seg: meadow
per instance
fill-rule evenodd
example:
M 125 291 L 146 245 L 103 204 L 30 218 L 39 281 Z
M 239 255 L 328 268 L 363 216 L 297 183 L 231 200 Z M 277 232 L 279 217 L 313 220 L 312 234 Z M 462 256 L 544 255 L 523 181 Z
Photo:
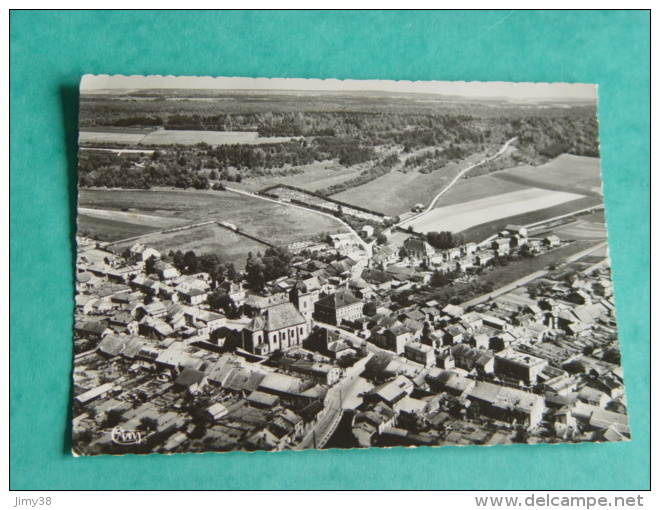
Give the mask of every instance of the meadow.
M 103 240 L 114 241 L 162 229 L 164 224 L 168 222 L 175 226 L 212 220 L 230 222 L 246 232 L 280 245 L 315 236 L 322 232 L 345 232 L 345 228 L 338 222 L 309 210 L 303 210 L 231 192 L 159 189 L 153 190 L 81 189 L 79 193 L 79 207 L 93 210 L 96 217 L 81 215 L 81 227 Z M 184 235 L 165 234 L 168 245 L 180 241 L 188 242 L 191 238 L 202 235 L 195 229 Z M 215 241 L 220 238 L 225 239 L 221 234 L 215 234 L 206 242 L 203 237 L 197 241 L 201 246 L 205 243 L 214 248 L 222 244 Z M 157 227 L 145 225 L 143 220 L 139 225 L 133 218 L 152 218 L 159 223 Z M 175 249 L 186 249 L 185 243 Z
M 266 250 L 267 246 L 251 239 L 214 224 L 209 224 L 183 231 L 160 234 L 151 234 L 139 239 L 141 243 L 151 246 L 165 254 L 173 250 L 180 250 L 185 252 L 191 250 L 198 254 L 205 253 L 212 253 L 217 255 L 223 263 L 234 263 L 239 270 L 244 268 L 247 256 L 250 251 L 255 255 Z M 116 249 L 122 250 L 131 246 L 135 243 L 131 241 L 115 245 Z
M 453 180 L 460 171 L 467 166 L 482 160 L 486 153 L 476 153 L 466 158 L 458 163 L 452 162 L 439 169 L 427 174 L 414 171 L 405 172 L 394 170 L 372 181 L 332 196 L 332 198 L 356 205 L 392 216 L 400 215 L 411 210 L 418 203 L 426 205 Z
M 496 174 L 498 178 L 525 185 L 561 191 L 568 189 L 578 193 L 589 193 L 602 194 L 600 159 L 591 157 L 563 154 L 543 165 L 537 166 L 530 166 L 526 165 L 502 171 Z
M 316 191 L 349 180 L 358 176 L 365 165 L 355 165 L 351 167 L 346 167 L 334 161 L 324 161 L 293 167 L 288 165 L 280 169 L 271 169 L 271 175 L 256 175 L 243 178 L 241 183 L 232 183 L 231 186 L 236 188 L 254 192 L 273 185 L 280 184 L 289 185 L 311 191 Z M 294 171 L 296 173 L 288 173 Z

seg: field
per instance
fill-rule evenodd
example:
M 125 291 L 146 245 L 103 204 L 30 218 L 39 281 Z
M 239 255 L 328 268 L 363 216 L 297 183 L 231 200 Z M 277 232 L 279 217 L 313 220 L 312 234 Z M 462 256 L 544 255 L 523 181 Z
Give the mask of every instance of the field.
M 163 229 L 174 226 L 182 225 L 190 222 L 184 219 L 159 216 L 112 210 L 92 209 L 83 207 L 79 207 L 78 211 L 80 215 L 87 217 L 114 221 L 124 223 L 152 227 L 156 229 Z
M 552 191 L 535 188 L 531 188 L 497 195 L 435 209 L 408 224 L 416 231 L 426 233 L 430 231 L 445 231 L 460 232 L 484 223 L 551 207 L 582 198 L 582 195 Z
M 200 143 L 206 143 L 213 146 L 221 145 L 279 143 L 289 141 L 291 137 L 269 137 L 265 138 L 259 137 L 258 133 L 253 131 L 224 131 L 160 130 L 145 131 L 127 130 L 123 131 L 116 128 L 104 130 L 84 130 L 79 133 L 79 143 L 111 143 L 153 145 L 168 145 L 172 144 L 193 145 Z
M 352 167 L 345 167 L 333 161 L 322 161 L 296 167 L 301 173 L 289 175 L 278 175 L 278 169 L 272 169 L 273 175 L 263 176 L 252 176 L 244 178 L 241 183 L 231 183 L 231 187 L 242 189 L 248 191 L 257 191 L 267 187 L 279 184 L 291 185 L 299 188 L 314 191 L 328 187 L 356 177 L 360 174 L 361 169 L 363 165 L 356 165 Z M 285 167 L 283 170 L 291 169 L 291 167 Z
M 178 190 L 114 190 L 81 189 L 79 193 L 79 207 L 83 209 L 78 228 L 102 240 L 115 241 L 173 226 L 196 223 L 212 220 L 231 222 L 243 231 L 257 236 L 277 245 L 284 245 L 300 239 L 305 239 L 323 232 L 342 232 L 346 229 L 338 222 L 309 210 L 304 210 L 229 192 Z M 228 240 L 228 235 L 233 239 L 236 235 L 229 232 L 215 233 L 207 238 L 197 229 L 171 234 L 159 234 L 152 237 L 164 236 L 164 243 L 171 245 L 178 242 L 185 243 L 175 248 L 185 250 L 190 239 L 194 237 L 201 252 L 221 247 L 223 242 L 228 242 L 228 251 L 235 250 L 234 246 L 245 245 L 235 249 L 247 250 L 247 239 L 240 235 L 246 241 Z
M 588 157 L 564 154 L 539 167 L 522 166 L 496 173 L 498 178 L 525 185 L 563 191 L 567 189 L 576 192 L 602 194 L 602 185 L 600 165 L 600 159 Z
M 481 152 L 472 155 L 457 163 L 452 162 L 439 169 L 428 174 L 424 174 L 413 170 L 408 172 L 392 171 L 370 182 L 331 196 L 333 198 L 392 216 L 399 215 L 409 211 L 418 203 L 426 205 L 453 180 L 460 171 L 466 167 L 482 160 L 486 157 L 487 153 Z
M 571 239 L 575 240 L 582 239 L 588 240 L 590 239 L 601 240 L 606 239 L 607 235 L 605 224 L 601 221 L 595 221 L 589 217 L 589 219 L 580 219 L 549 229 L 532 230 L 529 236 L 542 237 L 553 234 L 558 236 L 563 239 Z
M 120 132 L 114 131 L 110 132 L 90 131 L 80 131 L 78 140 L 81 144 L 86 143 L 90 144 L 101 143 L 138 144 L 145 136 L 145 134 L 130 132 Z
M 145 225 L 139 225 L 106 219 L 99 218 L 95 218 L 79 213 L 77 221 L 77 233 L 82 236 L 97 239 L 101 241 L 110 242 L 141 235 L 160 230 L 158 227 L 153 227 Z
M 247 253 L 251 252 L 256 255 L 258 251 L 264 252 L 267 246 L 241 235 L 214 224 L 210 224 L 183 231 L 164 234 L 153 234 L 143 237 L 140 242 L 157 249 L 163 253 L 167 253 L 171 250 L 193 251 L 197 253 L 213 253 L 218 255 L 223 262 L 233 262 L 239 270 L 244 267 L 247 257 Z M 116 248 L 121 249 L 132 246 L 133 242 L 117 243 Z
M 457 181 L 451 189 L 440 198 L 436 204 L 436 208 L 440 208 L 452 205 L 468 202 L 506 193 L 527 189 L 527 186 L 498 178 L 496 174 L 485 175 L 476 177 L 470 177 L 470 173 L 467 173 L 468 178 L 463 178 Z

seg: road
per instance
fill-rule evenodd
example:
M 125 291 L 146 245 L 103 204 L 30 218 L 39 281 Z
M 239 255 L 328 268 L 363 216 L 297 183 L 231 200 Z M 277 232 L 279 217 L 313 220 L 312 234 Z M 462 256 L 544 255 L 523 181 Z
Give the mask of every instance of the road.
M 435 206 L 440 198 L 451 189 L 454 184 L 469 171 L 476 167 L 491 161 L 504 153 L 511 143 L 513 143 L 518 137 L 514 137 L 506 142 L 497 153 L 490 157 L 484 159 L 478 162 L 468 166 L 459 172 L 453 180 L 442 190 L 435 196 L 429 205 L 425 210 L 418 214 L 397 224 L 392 228 L 401 227 L 415 220 L 431 211 Z
M 489 293 L 460 304 L 463 308 L 471 306 L 484 302 L 509 292 L 549 273 L 549 270 L 540 270 L 524 277 L 509 284 L 499 288 Z M 593 252 L 598 250 L 607 245 L 607 241 L 603 241 L 594 246 L 588 248 L 582 251 L 570 256 L 566 259 L 566 263 L 571 263 Z
M 232 192 L 271 202 L 290 207 L 300 209 L 309 213 L 313 213 L 325 216 L 334 220 L 340 223 L 352 233 L 353 233 L 359 243 L 367 254 L 370 259 L 374 253 L 373 252 L 371 244 L 365 242 L 358 234 L 348 223 L 332 214 L 322 212 L 281 200 L 277 200 L 254 193 L 249 192 L 228 187 L 226 187 L 226 190 Z
M 329 389 L 325 401 L 325 408 L 324 415 L 314 427 L 294 449 L 301 450 L 311 448 L 322 448 L 330 438 L 336 429 L 341 419 L 345 408 L 344 403 L 344 395 L 348 395 L 353 396 L 359 387 L 360 380 L 359 375 L 363 370 L 371 355 L 367 355 L 366 357 L 356 362 L 353 366 L 346 370 L 345 377 L 338 383 Z

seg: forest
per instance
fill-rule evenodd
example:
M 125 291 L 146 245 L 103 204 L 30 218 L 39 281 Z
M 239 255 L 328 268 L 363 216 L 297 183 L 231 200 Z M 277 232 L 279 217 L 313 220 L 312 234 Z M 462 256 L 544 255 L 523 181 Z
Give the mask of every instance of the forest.
M 595 157 L 599 155 L 598 128 L 595 105 L 577 105 L 566 107 L 523 108 L 507 104 L 486 108 L 482 103 L 441 106 L 398 98 L 363 96 L 276 97 L 265 94 L 260 99 L 241 97 L 208 102 L 170 101 L 161 96 L 123 100 L 101 97 L 81 97 L 80 129 L 106 126 L 111 128 L 241 131 L 257 131 L 260 137 L 299 137 L 290 141 L 252 145 L 220 145 L 215 147 L 202 143 L 193 146 L 173 145 L 158 147 L 153 155 L 116 155 L 90 150 L 80 150 L 80 186 L 92 186 L 145 188 L 155 186 L 206 189 L 216 180 L 235 181 L 255 176 L 295 174 L 304 171 L 300 168 L 313 162 L 334 161 L 345 167 L 363 165 L 358 176 L 321 190 L 322 194 L 331 195 L 365 183 L 391 171 L 414 171 L 429 173 L 475 153 L 500 145 L 510 138 L 517 137 L 515 163 L 540 164 L 563 153 Z

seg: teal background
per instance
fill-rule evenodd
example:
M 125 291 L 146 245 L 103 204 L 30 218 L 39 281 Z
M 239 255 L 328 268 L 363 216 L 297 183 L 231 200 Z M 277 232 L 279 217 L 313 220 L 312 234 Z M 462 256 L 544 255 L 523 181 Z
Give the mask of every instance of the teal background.
M 649 12 L 47 12 L 13 11 L 10 16 L 10 301 L 10 361 L 11 489 L 221 489 L 225 488 L 536 489 L 646 489 L 650 487 L 650 18 Z M 586 82 L 599 84 L 603 179 L 623 359 L 633 438 L 629 443 L 564 445 L 323 451 L 83 458 L 71 458 L 68 441 L 72 338 L 77 91 L 80 76 L 87 73 L 432 80 Z

